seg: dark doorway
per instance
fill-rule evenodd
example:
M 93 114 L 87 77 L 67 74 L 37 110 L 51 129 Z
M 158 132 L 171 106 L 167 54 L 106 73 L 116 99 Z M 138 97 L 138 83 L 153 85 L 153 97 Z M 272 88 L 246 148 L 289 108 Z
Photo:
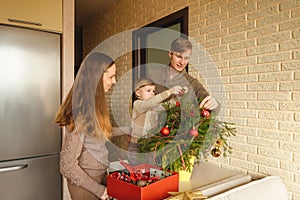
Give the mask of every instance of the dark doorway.
M 168 53 L 171 43 L 175 38 L 188 36 L 188 7 L 183 9 L 176 12 L 156 21 L 145 26 L 140 28 L 133 32 L 133 53 L 132 57 L 133 63 L 133 84 L 136 79 L 147 76 L 154 76 L 159 74 L 158 68 L 155 66 L 160 65 L 168 65 L 169 60 Z

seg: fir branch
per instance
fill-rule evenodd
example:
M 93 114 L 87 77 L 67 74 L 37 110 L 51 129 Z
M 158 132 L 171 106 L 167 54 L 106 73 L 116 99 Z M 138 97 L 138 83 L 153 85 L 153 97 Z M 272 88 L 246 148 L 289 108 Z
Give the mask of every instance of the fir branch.
M 228 142 L 228 138 L 236 135 L 236 130 L 233 123 L 225 122 L 217 120 L 213 114 L 207 117 L 201 115 L 202 109 L 199 109 L 198 104 L 187 102 L 185 102 L 185 98 L 181 98 L 180 106 L 172 105 L 170 102 L 162 104 L 165 110 L 158 113 L 158 126 L 152 129 L 148 132 L 147 136 L 138 140 L 141 152 L 145 152 L 154 151 L 155 159 L 158 165 L 162 167 L 164 170 L 177 171 L 184 169 L 190 170 L 190 167 L 194 164 L 190 163 L 191 157 L 195 157 L 197 163 L 201 159 L 205 159 L 210 154 L 210 150 L 219 142 L 223 150 L 223 156 L 225 157 L 227 153 L 231 153 L 232 149 Z M 167 137 L 160 134 L 161 127 L 165 127 L 167 125 L 171 132 Z M 198 132 L 198 136 L 190 136 L 190 130 L 195 128 Z M 201 102 L 199 99 L 198 103 Z

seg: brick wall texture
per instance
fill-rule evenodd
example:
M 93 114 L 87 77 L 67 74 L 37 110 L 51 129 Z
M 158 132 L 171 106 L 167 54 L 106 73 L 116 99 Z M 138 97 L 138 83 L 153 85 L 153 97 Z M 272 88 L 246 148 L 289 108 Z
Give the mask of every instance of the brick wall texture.
M 163 0 L 119 0 L 108 10 L 100 14 L 84 28 L 84 54 L 92 50 L 95 46 L 110 37 L 119 33 L 141 27 L 184 8 L 189 6 L 189 36 L 202 45 L 216 66 L 226 93 L 223 98 L 219 99 L 224 108 L 220 115 L 224 120 L 234 122 L 237 128 L 237 136 L 230 139 L 230 144 L 233 148 L 233 153 L 225 158 L 209 159 L 224 168 L 238 170 L 250 174 L 254 177 L 269 175 L 281 176 L 289 192 L 289 199 L 300 199 L 300 0 Z M 113 118 L 124 118 L 128 113 L 128 102 L 130 86 L 115 88 L 111 106 L 116 111 Z M 117 59 L 118 70 L 117 75 L 121 81 L 130 80 L 130 75 L 126 78 L 122 78 L 131 68 L 132 53 L 128 52 Z M 213 93 L 219 90 L 220 82 L 213 81 L 216 71 L 211 73 L 207 67 L 204 80 L 207 87 Z M 126 37 L 122 41 L 118 40 L 117 45 L 108 44 L 108 48 L 114 48 L 114 51 L 122 51 L 131 46 L 131 40 Z M 197 62 L 197 53 L 193 52 L 193 62 Z M 192 75 L 198 77 L 197 71 L 191 71 Z M 128 125 L 125 118 L 123 125 Z

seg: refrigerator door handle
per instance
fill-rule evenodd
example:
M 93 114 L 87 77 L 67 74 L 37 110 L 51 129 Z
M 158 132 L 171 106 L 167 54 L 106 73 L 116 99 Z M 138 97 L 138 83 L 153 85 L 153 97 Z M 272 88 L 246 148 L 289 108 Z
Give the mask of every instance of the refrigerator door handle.
M 28 164 L 22 164 L 20 165 L 10 166 L 4 167 L 0 167 L 0 173 L 4 172 L 8 172 L 21 170 L 24 169 L 28 167 Z

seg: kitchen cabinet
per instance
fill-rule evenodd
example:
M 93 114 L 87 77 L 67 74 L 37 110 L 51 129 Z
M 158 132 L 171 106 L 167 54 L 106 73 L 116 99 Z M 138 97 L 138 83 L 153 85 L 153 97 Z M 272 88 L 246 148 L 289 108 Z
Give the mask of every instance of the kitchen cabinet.
M 54 32 L 61 33 L 62 31 L 62 0 L 28 0 L 24 1 L 16 0 L 1 0 L 0 13 L 0 24 L 6 24 L 25 27 Z

